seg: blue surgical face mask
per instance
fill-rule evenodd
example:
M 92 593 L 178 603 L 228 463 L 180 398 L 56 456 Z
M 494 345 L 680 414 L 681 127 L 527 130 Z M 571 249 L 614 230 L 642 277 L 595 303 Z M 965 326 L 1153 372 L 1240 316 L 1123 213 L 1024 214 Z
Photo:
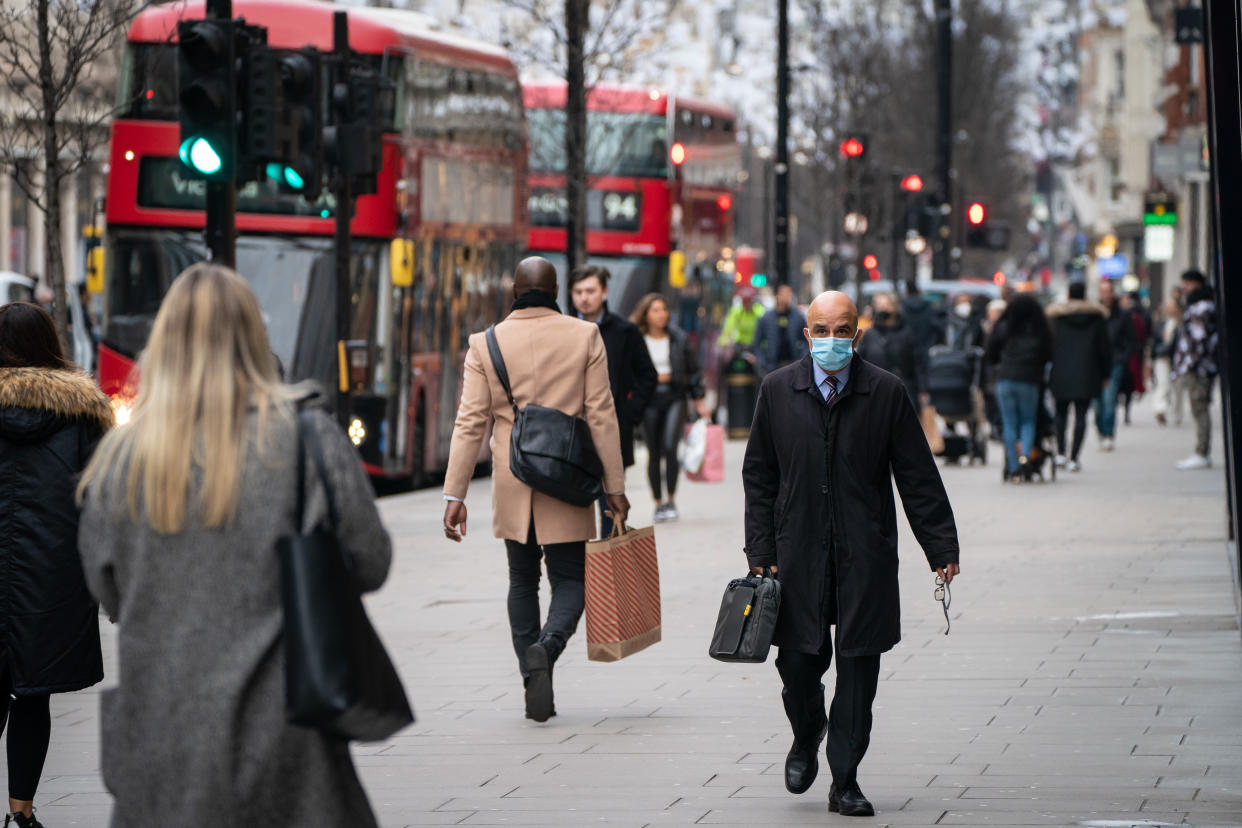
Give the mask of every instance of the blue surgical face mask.
M 810 339 L 812 359 L 826 372 L 835 372 L 845 367 L 853 356 L 853 339 L 841 337 L 822 337 Z

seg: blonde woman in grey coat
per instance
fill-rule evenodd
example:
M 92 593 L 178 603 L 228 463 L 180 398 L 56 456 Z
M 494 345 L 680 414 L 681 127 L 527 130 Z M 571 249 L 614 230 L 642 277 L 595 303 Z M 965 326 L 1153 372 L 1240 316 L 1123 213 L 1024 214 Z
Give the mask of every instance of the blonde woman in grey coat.
M 281 594 L 275 542 L 296 531 L 296 408 L 306 391 L 280 384 L 257 302 L 243 279 L 218 265 L 197 264 L 175 280 L 159 312 L 140 364 L 140 389 L 130 421 L 104 438 L 78 489 L 85 501 L 78 541 L 89 588 L 119 627 L 119 686 L 103 695 L 101 714 L 103 778 L 115 801 L 111 825 L 129 828 L 207 828 L 236 821 L 255 826 L 376 826 L 345 741 L 285 722 Z M 362 590 L 376 590 L 387 576 L 392 550 L 355 451 L 328 416 L 317 412 L 314 425 L 328 465 L 327 478 L 341 518 L 338 534 Z M 327 503 L 311 463 L 307 463 L 304 531 L 324 516 Z

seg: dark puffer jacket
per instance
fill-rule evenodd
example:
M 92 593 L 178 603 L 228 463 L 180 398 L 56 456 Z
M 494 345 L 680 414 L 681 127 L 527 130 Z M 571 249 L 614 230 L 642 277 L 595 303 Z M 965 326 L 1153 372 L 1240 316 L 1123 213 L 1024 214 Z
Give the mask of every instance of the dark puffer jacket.
M 98 441 L 114 421 L 108 399 L 88 377 L 69 371 L 34 368 L 0 368 L 0 572 L 0 668 L 9 674 L 14 695 L 37 695 L 78 690 L 99 682 L 103 676 L 97 607 L 86 586 L 77 546 L 79 511 L 75 503 L 76 482 Z
M 1109 378 L 1112 356 L 1106 309 L 1091 301 L 1074 299 L 1048 306 L 1047 315 L 1053 328 L 1053 349 L 1051 374 L 1049 386 L 1054 397 L 1061 400 L 1090 400 L 1101 394 L 1103 383 Z

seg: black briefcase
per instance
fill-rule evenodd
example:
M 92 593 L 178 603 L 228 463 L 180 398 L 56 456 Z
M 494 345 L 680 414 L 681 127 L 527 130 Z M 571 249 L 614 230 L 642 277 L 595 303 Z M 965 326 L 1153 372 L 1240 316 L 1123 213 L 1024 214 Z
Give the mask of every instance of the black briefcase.
M 729 582 L 723 597 L 709 651 L 710 657 L 727 662 L 761 663 L 766 660 L 774 636 L 781 600 L 781 585 L 771 570 L 765 568 L 763 576 L 753 574 Z

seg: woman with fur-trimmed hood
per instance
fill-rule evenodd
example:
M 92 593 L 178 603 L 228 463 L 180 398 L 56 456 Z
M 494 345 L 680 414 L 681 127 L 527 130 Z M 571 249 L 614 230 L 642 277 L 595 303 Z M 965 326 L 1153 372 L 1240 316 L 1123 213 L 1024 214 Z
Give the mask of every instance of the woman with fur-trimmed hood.
M 1056 401 L 1057 463 L 1073 471 L 1081 470 L 1079 456 L 1086 430 L 1088 410 L 1109 379 L 1112 362 L 1112 349 L 1108 326 L 1108 314 L 1104 307 L 1085 298 L 1085 284 L 1079 281 L 1069 284 L 1068 300 L 1050 305 L 1047 312 L 1053 331 L 1053 355 L 1049 387 Z M 1066 450 L 1066 435 L 1070 404 L 1075 408 L 1075 424 L 1072 444 L 1068 456 Z
M 33 802 L 50 739 L 49 694 L 79 690 L 99 682 L 103 676 L 97 607 L 86 586 L 77 548 L 79 514 L 74 495 L 77 479 L 113 418 L 109 401 L 96 385 L 66 360 L 50 316 L 39 306 L 21 302 L 0 306 L 0 567 L 6 574 L 0 581 L 0 730 L 7 714 L 9 799 L 4 825 L 25 828 L 40 825 L 33 817 Z

